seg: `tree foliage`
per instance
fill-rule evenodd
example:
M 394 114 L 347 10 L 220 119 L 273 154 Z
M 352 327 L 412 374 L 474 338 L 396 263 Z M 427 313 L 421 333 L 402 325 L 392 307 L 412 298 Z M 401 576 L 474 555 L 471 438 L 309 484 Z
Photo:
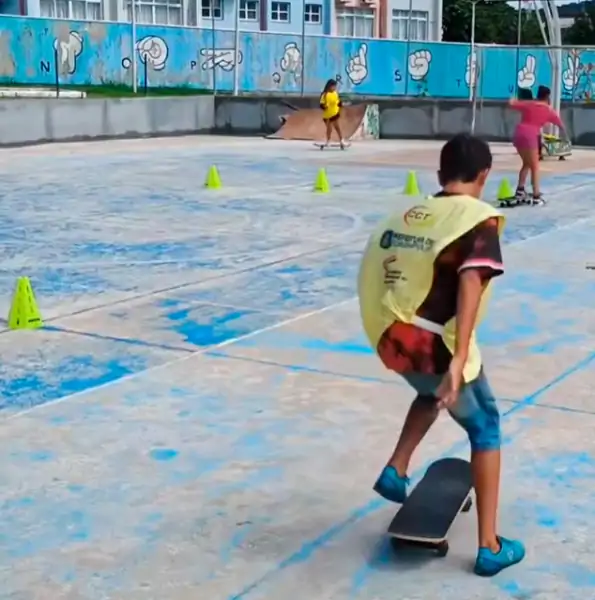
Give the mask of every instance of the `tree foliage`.
M 576 17 L 572 26 L 564 31 L 563 40 L 564 44 L 595 47 L 595 6 L 591 5 L 584 8 L 584 10 Z
M 516 8 L 503 1 L 477 0 L 476 7 L 475 41 L 479 44 L 508 44 L 513 45 L 517 44 L 518 18 L 519 14 Z M 444 0 L 443 7 L 443 41 L 470 43 L 471 39 L 472 19 L 472 0 Z M 526 45 L 543 45 L 543 40 L 536 15 L 533 11 L 522 9 L 521 14 L 521 44 Z

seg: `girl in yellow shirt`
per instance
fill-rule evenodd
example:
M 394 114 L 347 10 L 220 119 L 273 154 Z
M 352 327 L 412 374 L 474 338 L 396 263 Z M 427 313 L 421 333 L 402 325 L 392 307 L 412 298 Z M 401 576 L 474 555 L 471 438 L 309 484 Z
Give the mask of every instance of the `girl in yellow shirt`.
M 326 141 L 325 146 L 329 145 L 333 129 L 337 132 L 341 149 L 345 148 L 342 134 L 340 126 L 340 116 L 342 105 L 337 89 L 337 82 L 333 79 L 329 79 L 324 88 L 320 97 L 320 106 L 323 111 L 323 118 L 326 128 Z

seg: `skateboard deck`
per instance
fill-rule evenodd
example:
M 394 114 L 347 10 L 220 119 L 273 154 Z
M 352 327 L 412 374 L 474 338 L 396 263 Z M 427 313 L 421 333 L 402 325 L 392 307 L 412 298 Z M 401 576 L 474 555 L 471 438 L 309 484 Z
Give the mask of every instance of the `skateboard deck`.
M 436 550 L 440 556 L 445 556 L 448 551 L 447 535 L 454 521 L 460 512 L 467 512 L 472 506 L 471 496 L 472 480 L 470 462 L 456 458 L 445 458 L 432 463 L 421 480 L 413 490 L 393 519 L 388 529 L 388 534 L 392 539 L 393 545 L 396 549 L 403 544 L 411 544 Z
M 318 147 L 320 150 L 324 150 L 326 148 L 341 149 L 339 143 L 333 142 L 327 145 L 323 143 L 318 142 L 314 142 L 314 146 Z M 350 148 L 351 144 L 352 143 L 346 142 L 344 144 L 344 149 Z
M 519 206 L 520 203 L 518 199 L 519 198 L 513 197 L 509 198 L 506 198 L 498 199 L 498 203 L 499 207 L 504 208 L 511 208 L 517 206 Z
M 497 201 L 500 208 L 511 208 L 521 206 L 542 206 L 545 204 L 536 204 L 532 203 L 530 199 L 521 200 L 515 197 L 512 198 L 500 199 Z M 547 202 L 544 203 L 547 204 Z

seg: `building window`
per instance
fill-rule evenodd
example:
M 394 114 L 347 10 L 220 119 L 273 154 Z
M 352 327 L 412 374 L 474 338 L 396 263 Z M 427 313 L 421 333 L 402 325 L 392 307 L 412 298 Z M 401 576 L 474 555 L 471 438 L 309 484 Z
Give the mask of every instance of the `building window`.
M 240 0 L 239 15 L 240 20 L 247 21 L 258 21 L 259 5 L 258 0 Z
M 428 40 L 428 34 L 429 14 L 425 11 L 411 11 L 411 18 L 409 18 L 409 11 L 405 10 L 392 10 L 392 39 L 405 40 L 409 39 L 423 41 Z M 410 37 L 408 34 L 408 25 L 409 21 L 411 26 Z
M 202 18 L 207 19 L 222 19 L 223 17 L 222 0 L 201 0 L 201 14 Z
M 374 11 L 370 9 L 358 9 L 352 8 L 338 10 L 336 15 L 338 35 L 344 37 L 367 38 L 374 37 Z
M 304 18 L 306 23 L 315 24 L 321 24 L 322 20 L 322 6 L 319 4 L 305 4 L 304 14 Z
M 177 25 L 183 24 L 182 0 L 135 0 L 136 8 L 136 20 L 138 23 L 151 24 Z M 130 22 L 132 16 L 132 1 L 128 0 L 127 13 L 127 17 Z
M 103 20 L 103 8 L 101 0 L 40 0 L 40 16 L 44 17 L 68 19 L 98 21 Z
M 271 4 L 271 21 L 277 22 L 290 23 L 290 4 L 286 2 L 281 2 L 273 1 Z

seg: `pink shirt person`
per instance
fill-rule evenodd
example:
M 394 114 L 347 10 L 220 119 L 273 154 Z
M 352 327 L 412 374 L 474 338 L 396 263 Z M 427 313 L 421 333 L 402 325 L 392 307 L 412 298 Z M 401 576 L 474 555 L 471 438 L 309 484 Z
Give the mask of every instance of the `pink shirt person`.
M 510 107 L 521 113 L 521 121 L 516 127 L 513 139 L 513 144 L 517 149 L 522 150 L 539 149 L 539 137 L 543 126 L 549 123 L 551 123 L 561 128 L 565 128 L 558 113 L 547 104 L 541 101 L 529 100 L 510 100 Z

